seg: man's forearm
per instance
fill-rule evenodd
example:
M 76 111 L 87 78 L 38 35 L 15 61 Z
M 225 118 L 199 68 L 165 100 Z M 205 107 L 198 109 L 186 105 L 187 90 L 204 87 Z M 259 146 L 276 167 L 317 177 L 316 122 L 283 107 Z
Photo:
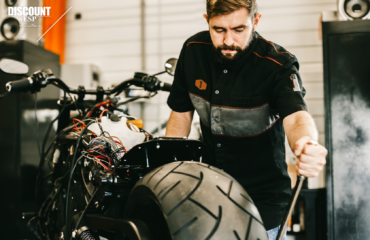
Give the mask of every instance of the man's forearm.
M 297 169 L 300 174 L 306 177 L 317 177 L 322 170 L 326 162 L 327 151 L 326 148 L 318 144 L 310 144 L 310 140 L 318 141 L 318 134 L 314 122 L 312 118 L 307 112 L 303 111 L 299 111 L 284 118 L 283 122 L 286 134 L 291 148 L 294 154 L 298 158 L 297 163 Z
M 167 124 L 166 133 L 166 137 L 188 137 L 190 132 L 192 119 L 193 119 L 193 111 L 186 112 L 182 113 L 172 111 L 171 115 Z
M 315 124 L 312 118 L 308 112 L 304 111 L 300 111 L 300 112 L 295 113 L 285 118 L 283 122 L 288 141 L 291 148 L 294 152 L 296 142 L 300 139 L 305 136 L 310 137 L 311 140 L 318 141 L 318 132 L 317 132 Z

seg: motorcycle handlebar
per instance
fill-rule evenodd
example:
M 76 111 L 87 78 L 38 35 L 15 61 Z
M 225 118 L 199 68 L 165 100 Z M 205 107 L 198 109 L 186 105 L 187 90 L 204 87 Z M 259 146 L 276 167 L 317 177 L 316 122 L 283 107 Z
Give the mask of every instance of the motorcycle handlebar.
M 147 86 L 148 82 L 146 82 L 141 79 L 135 78 L 124 81 L 117 86 L 110 90 L 106 90 L 102 92 L 98 92 L 97 90 L 86 90 L 84 94 L 95 95 L 103 93 L 104 95 L 119 94 L 130 86 L 133 85 L 138 87 L 142 87 L 149 91 L 155 91 L 159 90 L 166 91 L 170 91 L 171 84 L 166 83 L 159 81 L 154 88 L 148 89 Z M 30 77 L 19 80 L 7 82 L 6 87 L 9 92 L 26 91 L 31 89 L 36 83 Z M 77 94 L 80 92 L 76 89 L 73 89 L 69 87 L 60 79 L 53 76 L 53 77 L 46 78 L 46 82 L 55 86 L 69 93 Z M 38 86 L 38 89 L 47 85 L 42 83 L 43 86 Z
M 24 78 L 24 79 L 13 81 L 11 81 L 6 84 L 6 88 L 8 91 L 9 92 L 16 91 L 20 91 L 29 90 L 32 86 L 33 82 L 32 78 Z
M 161 87 L 159 88 L 163 91 L 167 91 L 170 92 L 171 90 L 172 84 L 161 82 Z

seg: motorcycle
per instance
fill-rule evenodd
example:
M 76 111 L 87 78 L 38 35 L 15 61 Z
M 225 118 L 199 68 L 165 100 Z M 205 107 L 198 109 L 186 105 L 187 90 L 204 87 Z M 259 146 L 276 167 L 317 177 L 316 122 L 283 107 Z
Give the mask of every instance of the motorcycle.
M 158 91 L 170 91 L 172 85 L 160 81 L 157 76 L 164 73 L 174 75 L 177 59 L 169 59 L 165 64 L 165 71 L 152 75 L 144 73 L 135 73 L 133 78 L 126 80 L 112 89 L 104 90 L 101 86 L 94 90 L 86 90 L 82 85 L 77 89 L 71 89 L 48 69 L 38 71 L 20 80 L 6 83 L 8 92 L 0 95 L 0 99 L 17 92 L 29 92 L 34 93 L 51 84 L 61 89 L 65 94 L 58 102 L 60 107 L 58 115 L 50 124 L 46 139 L 54 122 L 58 121 L 57 133 L 52 144 L 46 148 L 46 141 L 42 143 L 41 157 L 37 179 L 36 194 L 40 209 L 27 224 L 37 239 L 129 239 L 133 240 L 146 239 L 262 239 L 268 239 L 262 220 L 252 200 L 244 189 L 232 176 L 206 162 L 207 147 L 200 141 L 181 138 L 154 137 L 145 131 L 138 120 L 119 107 L 144 96 L 135 97 L 120 103 L 119 95 L 131 86 L 140 87 L 150 93 L 149 97 L 154 97 Z M 23 63 L 9 59 L 0 59 L 0 70 L 10 74 L 26 74 L 29 68 Z M 45 179 L 44 173 L 52 183 L 51 188 L 42 184 Z M 45 174 L 44 164 L 51 164 L 52 170 Z M 84 100 L 86 95 L 95 95 L 97 100 Z M 77 95 L 77 99 L 67 97 L 67 93 Z M 78 116 L 71 116 L 71 111 L 78 111 Z

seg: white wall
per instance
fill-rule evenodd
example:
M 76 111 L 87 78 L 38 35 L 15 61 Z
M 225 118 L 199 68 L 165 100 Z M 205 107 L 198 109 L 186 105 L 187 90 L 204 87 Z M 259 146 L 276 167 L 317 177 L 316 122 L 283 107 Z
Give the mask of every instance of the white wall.
M 202 16 L 205 11 L 205 5 L 203 0 L 146 0 L 146 46 L 147 50 L 146 59 L 147 70 L 152 73 L 161 71 L 166 60 L 172 57 L 178 58 L 182 46 L 186 39 L 200 31 L 209 29 L 206 22 Z M 157 127 L 169 118 L 170 110 L 166 103 L 168 93 L 161 92 L 159 97 L 153 99 L 146 104 L 144 112 L 145 125 L 149 131 Z M 172 82 L 174 78 L 168 75 L 162 75 L 158 78 L 162 80 Z M 194 128 L 190 137 L 196 137 Z M 158 135 L 165 135 L 164 130 Z
M 122 81 L 133 76 L 133 71 L 141 71 L 140 44 L 140 1 L 122 1 L 118 0 L 112 1 L 70 0 L 67 3 L 67 7 L 73 6 L 67 15 L 66 28 L 66 40 L 65 63 L 92 63 L 98 66 L 102 72 L 102 82 L 104 86 L 109 86 L 113 83 Z M 82 13 L 82 19 L 76 21 L 75 16 L 76 13 Z
M 140 46 L 141 42 L 140 25 L 140 1 L 116 0 L 107 1 L 87 0 L 68 0 L 65 7 L 73 7 L 66 16 L 66 35 L 65 58 L 65 63 L 90 63 L 99 67 L 101 71 L 101 84 L 104 88 L 108 88 L 113 84 L 121 82 L 128 78 L 132 78 L 135 71 L 141 71 L 141 50 Z M 141 118 L 141 113 L 140 104 L 132 103 L 129 106 L 133 115 Z M 78 20 L 74 18 L 76 13 L 81 13 L 82 18 Z
M 116 0 L 107 1 L 69 0 L 67 6 L 73 6 L 71 12 L 67 14 L 66 39 L 66 63 L 94 63 L 102 69 L 102 81 L 105 86 L 121 81 L 132 76 L 134 71 L 141 71 L 140 44 L 140 1 Z M 307 91 L 306 101 L 310 112 L 313 116 L 320 134 L 319 142 L 324 145 L 324 118 L 322 44 L 318 37 L 319 18 L 322 11 L 336 10 L 336 0 L 257 0 L 262 17 L 260 24 L 257 31 L 267 39 L 281 45 L 297 56 L 300 63 L 300 71 L 304 85 Z M 185 40 L 192 35 L 200 31 L 209 29 L 202 15 L 205 11 L 205 0 L 146 0 L 146 69 L 149 74 L 161 71 L 166 60 L 171 57 L 177 57 Z M 166 104 L 168 93 L 162 93 L 146 102 L 143 116 L 146 130 L 151 131 L 169 118 L 170 110 Z M 309 180 L 310 187 L 325 187 L 324 174 L 321 174 L 318 178 Z M 160 79 L 171 83 L 173 77 L 161 75 Z M 78 12 L 82 13 L 82 20 L 75 20 L 73 16 Z M 292 157 L 288 153 L 288 158 Z

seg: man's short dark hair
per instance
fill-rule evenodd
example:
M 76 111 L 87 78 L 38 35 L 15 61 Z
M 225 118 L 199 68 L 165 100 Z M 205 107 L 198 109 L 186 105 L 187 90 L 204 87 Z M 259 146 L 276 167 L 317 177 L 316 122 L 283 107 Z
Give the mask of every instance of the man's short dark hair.
M 256 0 L 207 0 L 207 11 L 208 19 L 210 19 L 216 16 L 221 15 L 227 15 L 244 7 L 247 8 L 252 19 L 252 21 L 257 13 L 257 5 Z

